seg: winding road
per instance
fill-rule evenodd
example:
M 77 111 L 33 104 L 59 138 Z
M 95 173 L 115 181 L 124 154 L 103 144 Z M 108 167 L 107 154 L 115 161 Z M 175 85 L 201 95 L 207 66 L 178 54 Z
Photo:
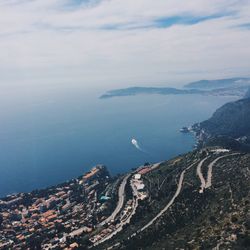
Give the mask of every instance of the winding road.
M 164 214 L 171 206 L 180 193 L 182 186 L 184 178 L 185 172 L 197 163 L 197 161 L 196 161 L 184 170 L 181 173 L 177 187 L 177 189 L 174 195 L 167 205 L 150 221 L 143 227 L 134 234 L 131 236 L 133 237 L 137 235 L 137 233 L 139 233 L 143 231 L 153 224 L 156 220 Z M 207 180 L 203 177 L 202 170 L 201 170 L 203 163 L 209 158 L 207 157 L 200 161 L 197 167 L 197 175 L 199 176 L 201 183 L 201 190 L 203 191 L 204 188 L 208 188 L 211 186 L 212 180 L 212 169 L 213 167 L 220 159 L 234 155 L 240 154 L 238 153 L 232 153 L 234 154 L 229 154 L 221 156 L 217 158 L 208 165 L 208 169 Z
M 220 156 L 211 162 L 208 166 L 207 178 L 205 179 L 202 173 L 202 167 L 204 163 L 209 157 L 209 155 L 200 161 L 196 161 L 183 170 L 180 175 L 176 191 L 171 199 L 163 209 L 151 220 L 144 226 L 136 232 L 129 237 L 133 238 L 138 234 L 142 232 L 152 225 L 158 219 L 171 207 L 180 193 L 183 185 L 184 178 L 186 171 L 192 167 L 199 162 L 197 166 L 196 172 L 200 180 L 201 184 L 201 188 L 200 193 L 202 193 L 204 189 L 211 187 L 212 183 L 212 174 L 213 166 L 220 160 L 227 157 L 239 154 L 241 153 L 231 153 L 233 154 L 228 154 Z M 124 204 L 125 196 L 125 187 L 128 180 L 131 174 L 127 174 L 124 178 L 119 188 L 118 194 L 119 198 L 117 206 L 113 213 L 106 220 L 101 223 L 103 225 L 114 219 L 121 210 Z M 111 234 L 99 241 L 94 244 L 94 246 L 98 245 L 103 242 L 111 238 L 116 234 L 122 230 L 124 225 L 130 222 L 131 217 L 135 214 L 136 209 L 138 205 L 138 201 L 134 199 L 133 206 L 133 211 L 127 219 L 119 225 L 119 227 Z M 133 193 L 135 193 L 135 189 L 132 184 Z
M 177 189 L 174 195 L 167 205 L 149 222 L 143 227 L 138 231 L 138 233 L 143 231 L 153 224 L 156 220 L 164 214 L 171 206 L 180 193 L 182 186 L 184 178 L 185 172 L 197 163 L 198 162 L 195 162 L 192 164 L 184 170 L 181 173 L 177 187 Z M 135 236 L 134 234 L 133 236 Z
M 203 178 L 202 170 L 201 170 L 203 163 L 209 158 L 207 157 L 205 158 L 199 162 L 199 165 L 198 163 L 196 172 L 201 182 L 201 186 L 200 186 L 201 188 L 199 192 L 202 193 L 203 193 L 203 191 L 206 186 L 206 181 L 204 177 Z
M 112 214 L 106 219 L 102 222 L 101 221 L 100 226 L 102 226 L 108 223 L 113 220 L 114 220 L 117 215 L 121 210 L 124 204 L 125 194 L 125 187 L 127 183 L 127 181 L 131 174 L 127 174 L 123 179 L 118 191 L 118 202 L 116 207 Z
M 225 158 L 231 156 L 241 154 L 239 153 L 232 153 L 234 154 L 229 154 L 221 156 L 217 158 L 208 165 L 207 179 L 206 183 L 205 188 L 207 188 L 211 187 L 212 183 L 212 171 L 213 167 L 220 159 Z
M 235 155 L 240 154 L 241 153 L 231 153 L 233 154 L 228 154 L 221 156 L 218 157 L 214 160 L 208 165 L 207 179 L 205 180 L 204 176 L 203 178 L 202 169 L 203 163 L 209 158 L 207 157 L 200 161 L 200 162 L 197 167 L 197 175 L 198 175 L 201 182 L 201 188 L 199 192 L 202 193 L 203 193 L 204 189 L 206 189 L 212 186 L 212 173 L 213 167 L 217 162 L 223 158 L 224 158 Z
M 133 209 L 132 211 L 125 221 L 121 221 L 121 222 L 117 228 L 110 234 L 100 240 L 93 245 L 96 246 L 110 239 L 123 229 L 123 226 L 129 223 L 132 217 L 136 212 L 136 211 L 138 204 L 138 198 L 134 198 L 133 201 L 132 207 Z M 119 190 L 119 201 L 117 207 L 111 216 L 105 220 L 106 224 L 108 219 L 110 220 L 114 219 L 121 209 L 123 207 L 124 199 L 125 188 L 127 181 L 131 174 L 127 174 L 129 175 L 126 175 L 121 184 Z M 131 187 L 133 191 L 134 196 L 137 196 L 137 190 L 134 185 L 133 186 L 131 182 Z

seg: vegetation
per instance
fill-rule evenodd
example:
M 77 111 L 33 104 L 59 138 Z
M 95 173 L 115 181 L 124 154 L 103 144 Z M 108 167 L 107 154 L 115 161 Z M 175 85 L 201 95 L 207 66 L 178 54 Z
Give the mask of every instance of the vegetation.
M 180 94 L 194 94 L 217 95 L 230 95 L 243 97 L 247 90 L 250 85 L 249 78 L 233 78 L 231 79 L 209 80 L 202 80 L 197 82 L 193 82 L 188 84 L 184 86 L 186 88 L 179 88 L 181 89 L 176 88 L 166 87 L 133 87 L 122 89 L 117 89 L 109 91 L 104 94 L 99 98 L 103 99 L 124 96 L 129 96 L 143 94 L 177 95 Z
M 249 88 L 245 95 L 245 98 L 250 98 L 250 88 Z
M 176 189 L 177 178 L 184 169 L 192 163 L 202 159 L 205 155 L 204 152 L 195 151 L 186 155 L 174 159 L 161 164 L 159 168 L 150 173 L 146 174 L 144 178 L 148 191 L 150 195 L 148 199 L 140 203 L 139 209 L 131 224 L 113 239 L 97 249 L 104 249 L 107 247 L 115 245 L 119 242 L 116 249 L 160 249 L 211 249 L 215 247 L 220 247 L 220 249 L 247 249 L 249 242 L 249 225 L 248 212 L 250 208 L 249 184 L 250 180 L 249 172 L 250 154 L 234 156 L 223 159 L 215 167 L 213 171 L 213 185 L 203 193 L 199 193 L 200 182 L 196 174 L 196 165 L 186 172 L 182 190 L 179 196 L 169 210 L 165 213 L 153 224 L 135 237 L 129 237 L 135 232 L 149 221 L 169 202 Z M 205 174 L 209 162 L 218 157 L 216 154 L 211 154 L 209 160 L 204 162 L 203 171 Z
M 235 150 L 250 151 L 250 98 L 246 98 L 234 102 L 228 103 L 223 106 L 216 111 L 211 118 L 205 121 L 198 124 L 193 125 L 193 129 L 196 133 L 197 138 L 200 146 L 218 146 L 218 145 L 231 148 Z
M 238 101 L 229 103 L 226 104 L 217 110 L 210 119 L 201 123 L 201 127 L 210 134 L 215 135 L 222 135 L 229 136 L 235 138 L 241 137 L 243 136 L 250 135 L 250 99 L 243 99 Z
M 249 78 L 229 78 L 231 79 L 226 79 L 208 80 L 202 80 L 190 83 L 184 86 L 187 88 L 207 89 L 216 89 L 240 86 L 244 86 L 249 85 Z

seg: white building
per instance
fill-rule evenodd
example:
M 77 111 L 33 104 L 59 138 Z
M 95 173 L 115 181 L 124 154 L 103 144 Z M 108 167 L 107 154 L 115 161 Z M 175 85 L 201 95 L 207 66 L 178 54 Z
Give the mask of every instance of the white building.
M 141 179 L 141 174 L 135 174 L 134 177 L 134 179 L 138 180 Z

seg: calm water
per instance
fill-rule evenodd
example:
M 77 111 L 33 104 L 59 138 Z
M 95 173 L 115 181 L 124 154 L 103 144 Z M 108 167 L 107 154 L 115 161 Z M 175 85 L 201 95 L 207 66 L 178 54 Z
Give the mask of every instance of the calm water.
M 0 196 L 14 192 L 29 191 L 33 189 L 55 184 L 80 175 L 98 163 L 104 163 L 113 174 L 126 171 L 145 162 L 158 162 L 191 150 L 194 143 L 193 136 L 179 133 L 179 128 L 207 119 L 217 108 L 226 102 L 233 100 L 233 98 L 223 97 L 183 96 L 162 96 L 158 95 L 146 96 L 126 97 L 103 100 L 97 98 L 103 92 L 95 93 L 86 93 L 82 88 L 52 88 L 32 90 L 28 89 L 6 89 L 1 93 L 0 100 L 1 109 L 0 118 Z M 131 144 L 131 138 L 136 138 L 146 153 L 141 152 Z

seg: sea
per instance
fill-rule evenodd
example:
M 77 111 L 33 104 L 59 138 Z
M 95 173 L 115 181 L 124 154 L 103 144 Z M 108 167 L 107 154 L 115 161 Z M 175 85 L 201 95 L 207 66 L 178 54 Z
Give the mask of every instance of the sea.
M 78 87 L 48 87 L 33 88 L 25 87 L 5 88 L 0 94 L 0 197 L 17 192 L 28 192 L 60 183 L 79 176 L 83 174 L 97 164 L 105 164 L 112 175 L 126 172 L 147 162 L 151 163 L 163 161 L 192 150 L 195 143 L 195 139 L 192 134 L 184 134 L 179 132 L 180 128 L 208 119 L 217 108 L 228 102 L 236 100 L 236 98 L 224 96 L 180 95 L 142 95 L 123 97 L 117 97 L 109 99 L 98 99 L 104 90 L 88 91 L 84 88 Z M 132 139 L 136 140 L 138 145 L 132 144 Z

